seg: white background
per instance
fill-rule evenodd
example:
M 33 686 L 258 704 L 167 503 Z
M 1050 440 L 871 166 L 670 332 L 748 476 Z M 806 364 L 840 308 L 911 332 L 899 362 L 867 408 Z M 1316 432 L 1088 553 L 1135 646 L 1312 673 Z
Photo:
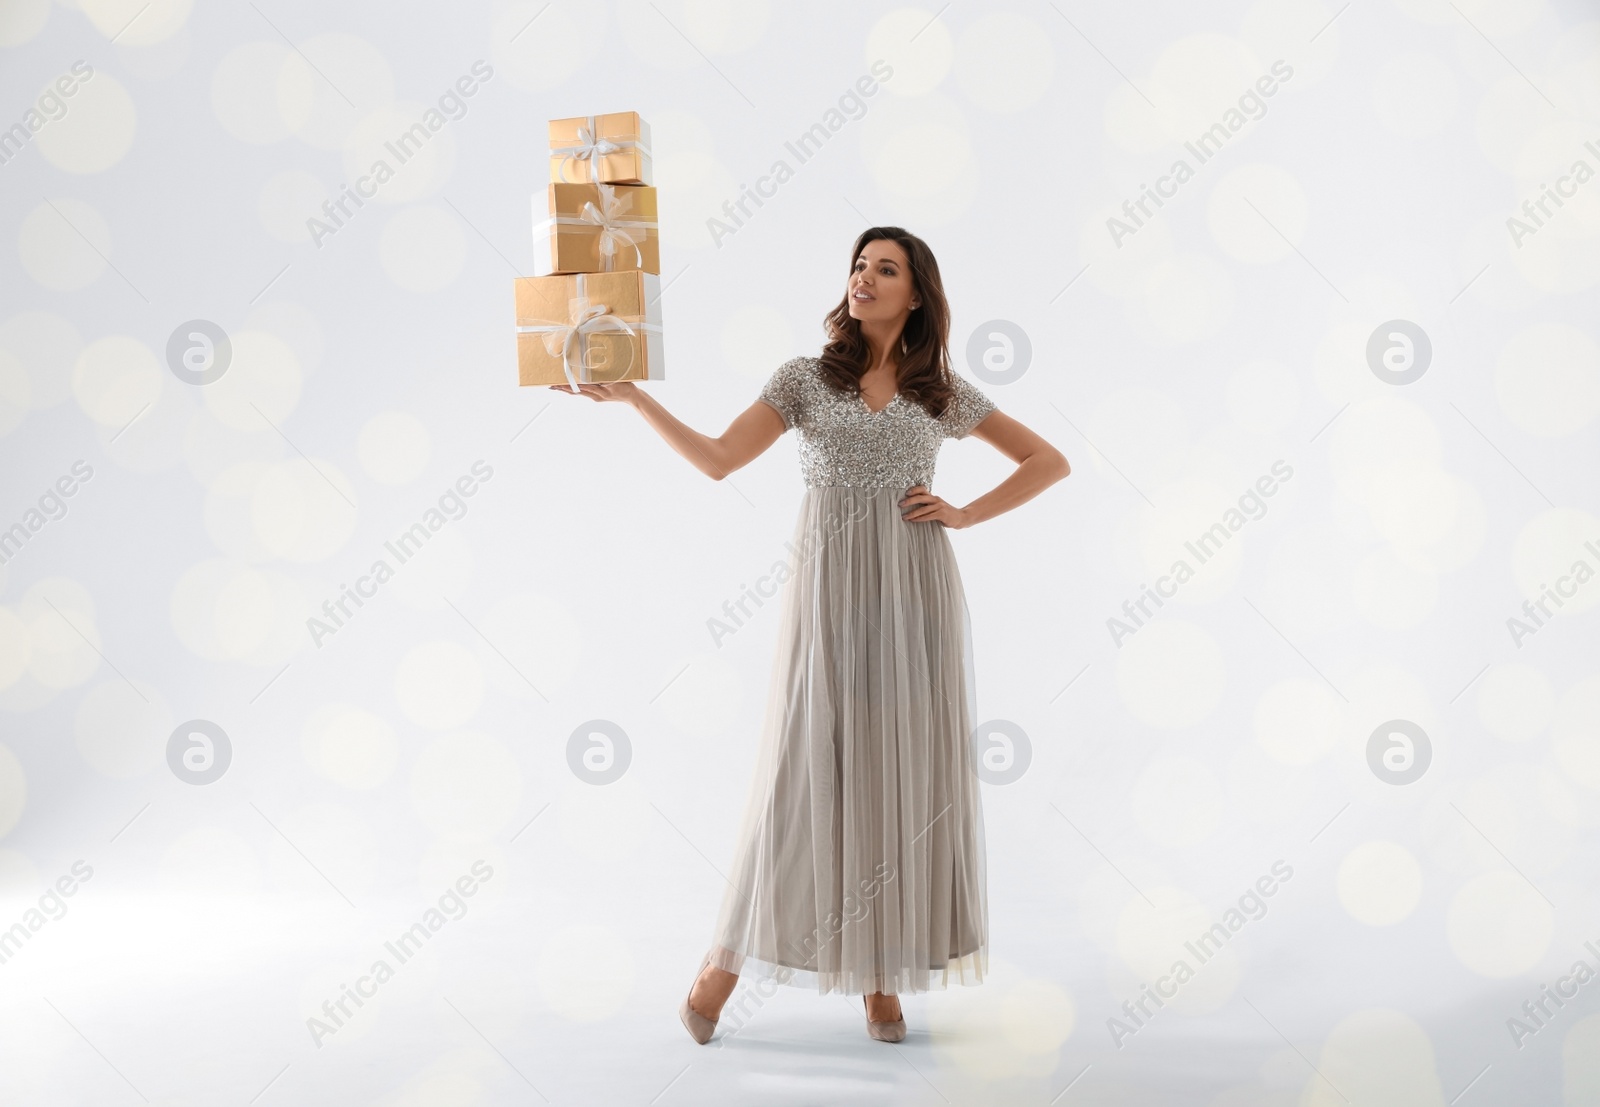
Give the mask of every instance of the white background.
M 428 16 L 390 5 L 9 0 L 0 10 L 0 126 L 8 127 L 78 60 L 95 73 L 1 169 L 0 527 L 11 527 L 80 459 L 94 475 L 0 567 L 0 923 L 15 924 L 80 860 L 93 875 L 0 966 L 3 1098 L 26 1104 L 819 1102 L 1290 1105 L 1600 1104 L 1600 983 L 1584 988 L 1518 1048 L 1507 1021 L 1600 943 L 1598 578 L 1518 645 L 1506 622 L 1581 559 L 1600 570 L 1596 497 L 1600 182 L 1593 179 L 1518 248 L 1506 220 L 1600 145 L 1600 20 L 1584 3 L 947 4 L 944 8 L 696 2 L 474 6 Z M 690 426 L 717 434 L 788 357 L 816 352 L 863 227 L 898 223 L 932 244 L 951 300 L 956 368 L 1069 457 L 1073 475 L 1021 509 L 954 535 L 975 630 L 980 716 L 1021 727 L 1031 760 L 1015 783 L 985 786 L 993 974 L 981 987 L 906 999 L 910 1036 L 895 1056 L 866 1038 L 854 997 L 747 996 L 748 1019 L 696 1048 L 674 1017 L 713 925 L 767 689 L 776 605 L 716 645 L 707 622 L 783 556 L 802 490 L 791 437 L 721 484 L 698 475 L 627 408 L 516 386 L 509 280 L 531 270 L 530 199 L 542 194 L 548 118 L 635 109 L 652 124 L 661 216 L 666 379 L 646 387 Z M 1294 875 L 1166 1007 L 1118 1049 L 1108 1022 L 1279 859 Z M 379 194 L 318 245 L 306 223 L 480 59 L 494 74 Z M 427 945 L 320 1046 L 307 1022 L 481 858 L 494 873 Z M 1173 599 L 1119 646 L 1106 625 L 1280 458 L 1294 474 Z M 1116 246 L 1106 224 L 1280 59 L 1294 74 L 1136 234 Z M 479 460 L 494 473 L 424 548 L 319 647 L 306 625 Z M 234 359 L 216 384 L 187 385 L 167 365 L 168 336 L 198 318 L 230 335 Z M 1368 736 L 1395 718 L 1423 728 L 1433 760 L 1414 784 L 1388 784 L 1368 766 Z M 215 783 L 189 784 L 168 766 L 168 736 L 195 718 L 223 728 L 233 759 Z M 1398 318 L 1428 334 L 1433 360 L 1413 384 L 1384 382 L 1367 362 L 1368 336 Z M 934 492 L 962 505 L 1005 477 L 1007 460 L 973 438 L 944 449 Z M 597 718 L 626 732 L 632 762 L 603 787 L 568 768 L 569 736 Z M 894 72 L 803 166 L 784 151 L 881 58 Z M 1028 335 L 1032 358 L 1009 384 L 967 356 L 1000 319 Z M 707 223 L 783 156 L 795 175 L 720 244 Z

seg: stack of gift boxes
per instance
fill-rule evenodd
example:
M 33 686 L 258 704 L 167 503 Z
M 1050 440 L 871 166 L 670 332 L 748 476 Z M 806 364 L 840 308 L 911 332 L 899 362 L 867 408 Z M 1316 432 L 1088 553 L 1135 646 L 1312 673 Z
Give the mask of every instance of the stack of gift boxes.
M 535 276 L 516 278 L 514 291 L 520 385 L 545 385 L 664 379 L 659 296 L 659 241 L 656 191 L 652 179 L 649 129 L 636 112 L 622 112 L 549 121 L 550 181 L 544 193 L 533 196 Z

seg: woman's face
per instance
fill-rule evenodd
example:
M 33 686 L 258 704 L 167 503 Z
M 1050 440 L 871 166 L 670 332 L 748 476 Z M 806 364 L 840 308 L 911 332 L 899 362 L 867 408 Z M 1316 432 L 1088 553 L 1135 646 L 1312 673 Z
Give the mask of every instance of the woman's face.
M 861 321 L 890 321 L 903 318 L 921 303 L 915 292 L 906 254 L 902 247 L 892 239 L 877 239 L 867 243 L 856 260 L 847 285 L 847 298 L 850 316 Z

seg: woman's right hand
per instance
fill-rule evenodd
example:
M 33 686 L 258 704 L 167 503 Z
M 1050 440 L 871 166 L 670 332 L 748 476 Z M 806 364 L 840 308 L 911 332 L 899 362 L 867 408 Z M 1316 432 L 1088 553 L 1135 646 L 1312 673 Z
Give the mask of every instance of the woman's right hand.
M 637 393 L 636 383 L 631 381 L 603 383 L 580 383 L 577 388 L 581 391 L 575 392 L 570 384 L 552 385 L 548 387 L 554 390 L 576 395 L 585 395 L 598 402 L 615 401 L 630 401 Z

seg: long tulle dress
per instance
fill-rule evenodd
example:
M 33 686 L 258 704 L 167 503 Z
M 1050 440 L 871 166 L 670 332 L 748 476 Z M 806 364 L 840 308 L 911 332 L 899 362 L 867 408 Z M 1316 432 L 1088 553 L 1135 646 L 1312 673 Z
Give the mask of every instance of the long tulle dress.
M 835 391 L 821 378 L 818 358 L 800 357 L 782 364 L 759 394 L 798 434 L 804 491 L 781 600 L 781 621 L 757 763 L 709 956 L 712 964 L 752 979 L 847 993 L 912 993 L 981 981 L 987 969 L 987 908 L 982 816 L 970 741 L 976 715 L 970 619 L 951 543 L 942 524 L 904 521 L 898 502 L 913 484 L 931 485 L 942 439 L 963 437 L 995 407 L 979 389 L 954 374 L 955 397 L 938 419 L 901 394 L 876 413 L 859 396 Z

